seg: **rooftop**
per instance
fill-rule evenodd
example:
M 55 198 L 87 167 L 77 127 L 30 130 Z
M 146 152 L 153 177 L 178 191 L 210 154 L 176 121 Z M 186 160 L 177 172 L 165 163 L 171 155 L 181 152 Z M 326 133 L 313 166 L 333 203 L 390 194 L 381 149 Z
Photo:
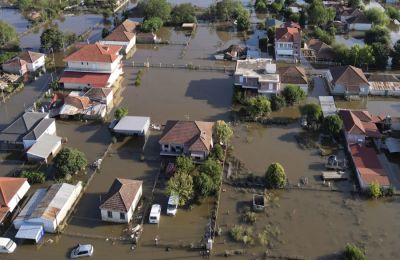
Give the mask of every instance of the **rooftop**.
M 122 48 L 121 46 L 111 45 L 104 45 L 97 43 L 93 44 L 88 44 L 83 46 L 79 49 L 70 55 L 63 59 L 67 62 L 70 61 L 75 61 L 82 62 L 80 61 L 93 62 L 103 62 L 112 63 L 120 57 L 119 53 Z
M 111 74 L 107 73 L 90 73 L 82 72 L 64 71 L 64 72 L 59 80 L 59 83 L 76 84 L 80 84 L 87 85 L 91 87 L 102 88 L 107 86 L 108 85 Z
M 400 80 L 396 77 L 394 75 L 382 74 L 373 74 L 368 77 L 368 78 L 370 85 L 370 89 L 375 90 L 381 90 L 396 91 L 400 91 Z
M 367 111 L 345 110 L 340 110 L 339 115 L 343 121 L 344 127 L 347 132 L 353 134 L 363 134 L 369 137 L 379 138 L 381 135 L 376 125 L 376 123 L 381 121 L 380 118 L 372 115 Z
M 337 113 L 337 109 L 335 104 L 333 96 L 319 96 L 319 100 L 321 107 L 323 115 L 323 117 L 328 117 L 326 116 L 334 115 Z
M 335 84 L 340 84 L 345 86 L 348 92 L 349 91 L 353 91 L 358 92 L 359 90 L 360 85 L 364 84 L 368 84 L 368 81 L 363 72 L 360 68 L 357 68 L 353 66 L 337 66 L 339 67 L 334 67 L 330 68 L 330 72 L 332 76 L 332 83 Z
M 301 41 L 301 37 L 300 32 L 297 28 L 289 27 L 284 27 L 282 28 L 276 28 L 275 35 L 275 40 L 278 42 L 296 42 Z
M 260 59 L 254 59 L 238 60 L 236 66 L 235 75 L 240 75 L 248 77 L 258 78 L 260 82 L 261 81 L 279 81 L 279 74 L 276 73 L 276 64 L 272 64 L 272 59 L 258 58 Z
M 114 131 L 132 131 L 139 132 L 144 131 L 147 125 L 149 125 L 150 119 L 150 117 L 130 116 L 123 116 L 119 121 L 114 127 Z
M 306 73 L 303 67 L 295 66 L 288 66 L 286 67 L 280 67 L 279 69 L 279 73 L 281 81 L 281 83 L 294 84 L 308 84 Z

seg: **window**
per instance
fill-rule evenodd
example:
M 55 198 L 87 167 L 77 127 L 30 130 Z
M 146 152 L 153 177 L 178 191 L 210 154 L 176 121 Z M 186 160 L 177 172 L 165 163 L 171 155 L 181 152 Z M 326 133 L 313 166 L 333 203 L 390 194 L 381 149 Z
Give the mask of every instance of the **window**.
M 85 63 L 81 62 L 81 66 L 82 65 Z
M 107 214 L 108 218 L 112 218 L 113 217 L 112 212 L 113 211 L 107 211 Z
M 273 90 L 273 84 L 271 83 L 269 83 L 269 90 Z
M 125 213 L 121 212 L 120 215 L 120 219 L 125 219 Z

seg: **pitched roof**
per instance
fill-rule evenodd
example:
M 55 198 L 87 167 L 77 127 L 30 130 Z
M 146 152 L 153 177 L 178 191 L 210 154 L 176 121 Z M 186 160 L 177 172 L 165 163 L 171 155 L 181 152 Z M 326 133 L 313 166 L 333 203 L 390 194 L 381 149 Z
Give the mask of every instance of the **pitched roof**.
M 353 91 L 358 92 L 359 90 L 360 85 L 364 84 L 368 84 L 368 81 L 365 76 L 362 70 L 353 66 L 337 66 L 339 67 L 334 67 L 330 68 L 330 72 L 332 76 L 332 83 L 335 84 L 339 84 L 343 85 L 346 89 L 348 91 Z
M 45 118 L 39 122 L 36 126 L 23 137 L 23 140 L 36 140 L 47 130 L 49 126 L 55 122 L 55 119 L 51 118 Z
M 111 92 L 112 94 L 112 89 L 110 88 L 91 88 L 83 95 L 86 96 L 92 100 L 100 100 L 105 99 Z
M 289 21 L 285 22 L 283 25 L 282 23 L 282 27 L 296 28 L 300 30 L 301 28 L 300 24 L 292 21 Z
M 318 59 L 329 60 L 334 60 L 335 58 L 335 53 L 332 47 L 318 39 L 312 38 L 307 42 L 307 46 L 311 49 L 314 50 L 316 58 Z
M 2 177 L 0 177 L 0 207 L 7 207 L 8 204 L 13 197 L 23 185 L 27 180 L 26 178 L 3 177 Z
M 135 33 L 131 32 L 129 32 L 121 30 L 113 30 L 109 35 L 104 38 L 105 41 L 115 41 L 128 42 L 132 40 L 135 36 Z
M 287 67 L 282 67 L 278 68 L 281 81 L 281 83 L 288 84 L 308 84 L 306 73 L 304 69 L 304 68 L 297 66 L 289 66 Z
M 301 40 L 300 33 L 300 31 L 296 28 L 289 27 L 285 27 L 283 28 L 276 28 L 275 36 L 275 40 L 279 42 L 297 42 Z
M 25 51 L 19 54 L 19 57 L 23 60 L 24 60 L 29 63 L 33 63 L 40 58 L 44 56 L 45 56 L 45 54 L 36 52 L 34 52 L 27 50 L 29 51 Z
M 84 96 L 75 96 L 67 95 L 64 100 L 64 104 L 70 105 L 79 109 L 86 109 L 90 106 L 91 102 L 89 98 Z
M 182 144 L 190 150 L 199 151 L 210 151 L 212 144 L 212 129 L 214 124 L 212 122 L 194 121 L 175 121 L 169 120 L 166 124 L 163 134 L 159 142 L 161 144 Z
M 371 22 L 365 14 L 361 13 L 356 15 L 355 15 L 347 19 L 346 22 L 350 24 L 356 23 L 363 24 L 371 24 Z
M 116 31 L 122 31 L 131 32 L 135 32 L 137 28 L 140 24 L 140 23 L 127 19 L 124 21 L 118 26 L 113 30 Z
M 378 182 L 382 186 L 389 186 L 390 182 L 388 177 L 383 169 L 381 165 L 374 149 L 369 147 L 364 146 L 357 144 L 350 144 L 350 150 L 353 161 L 360 175 L 364 182 L 368 185 L 372 184 L 374 182 Z
M 88 44 L 79 49 L 75 52 L 65 58 L 64 57 L 64 61 L 76 61 L 99 62 L 107 62 L 111 63 L 115 61 L 119 56 L 119 52 L 122 47 L 114 45 L 104 45 L 97 43 L 94 44 Z
M 115 179 L 106 196 L 106 198 L 99 208 L 109 210 L 123 212 L 128 212 L 132 204 L 136 197 L 143 182 L 142 181 L 126 179 L 117 178 Z
M 59 80 L 59 83 L 76 84 L 81 84 L 90 85 L 90 87 L 103 88 L 107 86 L 108 85 L 111 74 L 107 73 L 90 73 L 82 72 L 68 71 L 64 71 L 64 72 Z
M 369 137 L 379 138 L 381 135 L 375 123 L 379 122 L 379 118 L 371 115 L 368 111 L 358 111 L 344 110 L 340 110 L 339 115 L 343 121 L 345 131 L 351 134 L 363 134 Z
M 9 60 L 4 62 L 3 65 L 13 66 L 19 68 L 23 68 L 21 67 L 26 66 L 27 62 L 22 59 L 19 57 L 15 57 Z

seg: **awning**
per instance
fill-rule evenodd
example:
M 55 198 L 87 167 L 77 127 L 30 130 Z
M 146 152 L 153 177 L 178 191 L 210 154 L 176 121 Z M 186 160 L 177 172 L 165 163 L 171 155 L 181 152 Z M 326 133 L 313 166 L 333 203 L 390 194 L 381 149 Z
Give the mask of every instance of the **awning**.
M 33 240 L 37 243 L 39 241 L 40 241 L 44 234 L 43 226 L 39 225 L 22 225 L 18 231 L 15 237 L 19 239 L 28 239 Z

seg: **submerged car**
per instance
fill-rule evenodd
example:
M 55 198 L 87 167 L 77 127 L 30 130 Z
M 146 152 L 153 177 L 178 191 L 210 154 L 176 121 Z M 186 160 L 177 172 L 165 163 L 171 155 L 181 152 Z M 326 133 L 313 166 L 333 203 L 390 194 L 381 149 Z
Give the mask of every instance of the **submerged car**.
M 93 246 L 89 244 L 79 244 L 73 249 L 72 249 L 70 257 L 71 258 L 73 259 L 82 257 L 91 256 L 93 255 Z

